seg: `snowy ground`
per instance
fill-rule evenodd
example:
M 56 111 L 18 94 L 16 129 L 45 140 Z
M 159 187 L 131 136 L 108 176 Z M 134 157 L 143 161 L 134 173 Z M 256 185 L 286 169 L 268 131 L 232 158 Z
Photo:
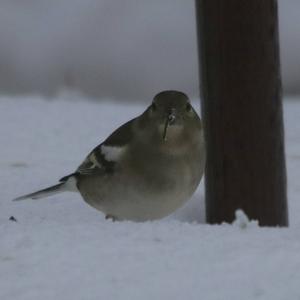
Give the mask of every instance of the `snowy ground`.
M 54 183 L 65 174 L 74 170 L 88 152 L 119 125 L 143 110 L 143 105 L 124 105 L 117 103 L 70 101 L 64 98 L 49 102 L 35 97 L 14 98 L 0 97 L 0 296 L 1 300 L 72 299 L 198 299 L 242 300 L 249 299 L 300 299 L 300 202 L 298 198 L 300 191 L 300 101 L 285 101 L 286 150 L 287 154 L 290 228 L 286 229 L 272 228 L 259 228 L 252 222 L 243 230 L 237 225 L 208 226 L 204 224 L 203 191 L 202 185 L 188 204 L 172 216 L 160 221 L 143 223 L 105 221 L 103 216 L 83 202 L 78 194 L 64 194 L 40 201 L 12 202 L 12 198 Z M 10 216 L 14 216 L 19 222 L 9 221 Z

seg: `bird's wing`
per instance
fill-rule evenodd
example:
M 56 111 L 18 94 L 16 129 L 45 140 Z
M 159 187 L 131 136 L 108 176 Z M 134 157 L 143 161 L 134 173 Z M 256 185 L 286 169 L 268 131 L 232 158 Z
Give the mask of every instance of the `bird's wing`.
M 86 158 L 78 168 L 75 173 L 82 175 L 105 174 L 114 172 L 115 166 L 119 160 L 126 149 L 132 138 L 132 126 L 135 119 L 133 119 L 120 127 L 116 130 L 101 144 L 92 150 L 90 154 Z

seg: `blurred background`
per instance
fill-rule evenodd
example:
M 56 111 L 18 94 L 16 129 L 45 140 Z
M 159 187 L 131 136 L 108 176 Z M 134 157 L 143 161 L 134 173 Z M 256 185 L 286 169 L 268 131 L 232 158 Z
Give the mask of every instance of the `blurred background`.
M 107 97 L 119 100 L 147 100 L 157 92 L 164 89 L 178 89 L 186 92 L 193 97 L 198 97 L 198 72 L 194 0 L 165 0 L 141 1 L 127 0 L 121 1 L 93 0 L 0 0 L 0 39 L 1 43 L 0 60 L 0 94 L 17 94 L 32 93 L 52 96 L 65 89 L 75 90 L 92 97 L 100 98 Z M 284 94 L 300 94 L 300 21 L 300 0 L 280 0 L 279 7 L 282 74 Z

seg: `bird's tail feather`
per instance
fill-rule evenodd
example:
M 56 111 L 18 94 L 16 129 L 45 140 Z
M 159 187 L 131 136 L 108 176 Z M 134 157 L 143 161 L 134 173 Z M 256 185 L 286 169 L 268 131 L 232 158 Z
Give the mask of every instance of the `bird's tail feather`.
M 77 191 L 76 183 L 76 179 L 72 176 L 70 176 L 67 180 L 60 183 L 38 191 L 15 198 L 13 201 L 18 201 L 28 199 L 38 199 L 48 197 L 55 194 L 61 193 L 67 191 Z

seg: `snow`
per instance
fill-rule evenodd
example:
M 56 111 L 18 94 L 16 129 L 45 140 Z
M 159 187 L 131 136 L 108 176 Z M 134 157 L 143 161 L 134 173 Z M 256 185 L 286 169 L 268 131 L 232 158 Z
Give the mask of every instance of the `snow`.
M 284 101 L 290 224 L 290 228 L 261 228 L 240 211 L 233 225 L 227 224 L 213 226 L 204 224 L 203 184 L 189 203 L 173 215 L 161 221 L 140 223 L 128 222 L 114 222 L 104 219 L 103 215 L 87 205 L 77 194 L 67 193 L 43 200 L 12 202 L 12 198 L 56 183 L 59 178 L 73 171 L 91 150 L 119 125 L 143 111 L 144 104 L 122 104 L 115 102 L 82 101 L 79 96 L 71 101 L 62 95 L 50 102 L 37 96 L 13 98 L 1 96 L 0 101 L 0 201 L 0 300 L 71 299 L 204 299 L 244 299 L 300 299 L 300 204 L 298 197 L 300 190 L 300 101 Z M 9 221 L 10 216 L 16 217 L 17 222 Z

